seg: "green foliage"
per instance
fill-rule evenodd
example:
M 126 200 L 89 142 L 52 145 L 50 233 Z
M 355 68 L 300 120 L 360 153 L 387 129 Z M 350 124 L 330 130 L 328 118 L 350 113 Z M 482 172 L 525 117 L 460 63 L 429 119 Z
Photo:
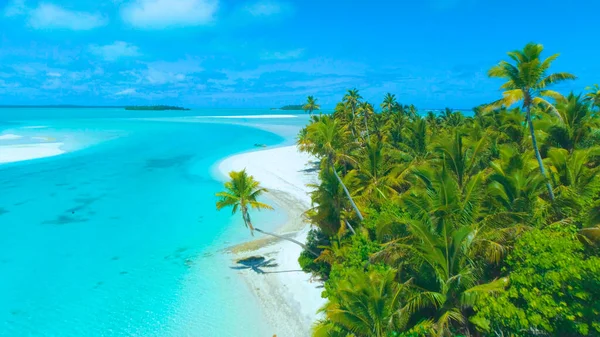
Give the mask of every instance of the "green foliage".
M 400 304 L 401 294 L 405 287 L 395 281 L 396 270 L 378 270 L 374 269 L 367 272 L 356 270 L 349 272 L 341 279 L 337 281 L 337 291 L 329 296 L 329 301 L 321 310 L 325 315 L 326 319 L 318 322 L 315 327 L 314 336 L 343 336 L 366 337 L 382 337 L 387 336 L 388 332 L 404 326 L 405 322 L 404 317 L 396 309 Z
M 407 336 L 534 335 L 540 333 L 569 336 L 600 335 L 598 317 L 600 230 L 600 121 L 597 85 L 585 95 L 571 94 L 565 97 L 548 88 L 552 85 L 575 77 L 569 73 L 550 73 L 550 66 L 558 55 L 542 58 L 542 45 L 528 44 L 524 49 L 508 53 L 510 61 L 501 62 L 489 71 L 489 76 L 504 79 L 502 99 L 475 108 L 472 116 L 447 108 L 439 113 L 429 112 L 423 117 L 414 105 L 400 105 L 392 93 L 385 96 L 379 113 L 354 89 L 348 91 L 331 115 L 312 116 L 311 123 L 298 135 L 298 147 L 321 160 L 320 183 L 312 187 L 313 208 L 306 214 L 322 236 L 309 237 L 309 246 L 320 253 L 316 260 L 305 253 L 300 257 L 301 266 L 326 279 L 323 294 L 329 300 L 315 336 Z M 396 301 L 381 301 L 381 293 L 372 289 L 373 284 L 399 291 Z M 363 310 L 372 306 L 385 306 L 375 314 Z M 344 318 L 337 314 L 344 307 Z M 385 276 L 393 269 L 394 277 Z
M 600 259 L 596 257 L 585 257 L 584 247 L 577 237 L 577 230 L 569 226 L 541 230 L 535 230 L 524 234 L 517 242 L 514 249 L 507 259 L 507 270 L 510 270 L 510 285 L 507 291 L 497 296 L 486 296 L 477 305 L 477 313 L 471 320 L 490 334 L 502 332 L 518 336 L 533 336 L 542 333 L 558 336 L 600 336 Z
M 331 269 L 331 265 L 321 260 L 316 260 L 314 256 L 307 251 L 303 251 L 298 260 L 301 267 L 304 271 L 313 273 L 322 277 L 325 278 L 329 275 Z M 323 250 L 321 247 L 328 245 L 329 241 L 328 237 L 319 230 L 315 229 L 311 229 L 308 234 L 306 244 L 308 249 L 309 249 L 320 254 Z

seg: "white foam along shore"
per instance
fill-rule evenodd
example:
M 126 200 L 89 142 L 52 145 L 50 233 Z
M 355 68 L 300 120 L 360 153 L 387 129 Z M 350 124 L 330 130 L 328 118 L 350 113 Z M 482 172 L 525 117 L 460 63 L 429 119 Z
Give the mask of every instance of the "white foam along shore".
M 64 144 L 59 142 L 52 143 L 39 143 L 29 144 L 7 145 L 0 146 L 0 164 L 34 159 L 59 155 L 65 153 L 60 147 Z
M 317 311 L 326 301 L 321 297 L 322 283 L 312 278 L 310 274 L 302 272 L 298 260 L 302 248 L 295 244 L 284 240 L 274 240 L 257 233 L 257 240 L 246 244 L 234 247 L 230 251 L 234 260 L 246 257 L 259 255 L 273 260 L 278 265 L 265 271 L 274 273 L 259 274 L 249 269 L 238 271 L 259 302 L 267 322 L 273 330 L 273 334 L 279 336 L 302 337 L 309 336 L 311 327 L 317 318 Z M 224 180 L 230 171 L 244 169 L 265 187 L 269 190 L 269 199 L 275 201 L 275 208 L 284 208 L 288 214 L 288 222 L 278 230 L 279 234 L 288 235 L 304 243 L 310 226 L 303 220 L 303 214 L 310 206 L 309 188 L 305 185 L 317 183 L 317 173 L 313 170 L 314 158 L 298 151 L 295 146 L 290 146 L 245 153 L 229 157 L 219 163 L 218 168 Z

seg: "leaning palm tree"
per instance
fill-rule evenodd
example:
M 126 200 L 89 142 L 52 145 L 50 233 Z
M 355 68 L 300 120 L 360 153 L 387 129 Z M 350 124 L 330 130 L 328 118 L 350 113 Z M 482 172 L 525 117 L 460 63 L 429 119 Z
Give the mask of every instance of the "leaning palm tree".
M 488 73 L 489 77 L 500 78 L 507 80 L 500 88 L 504 90 L 503 98 L 489 105 L 490 109 L 504 105 L 508 107 L 521 101 L 526 114 L 526 119 L 528 124 L 534 150 L 541 174 L 546 179 L 548 179 L 542 160 L 538 147 L 531 115 L 531 105 L 542 106 L 551 111 L 557 110 L 544 98 L 548 97 L 558 99 L 562 97 L 558 92 L 547 89 L 550 85 L 577 78 L 573 75 L 566 72 L 547 74 L 552 63 L 560 54 L 554 54 L 544 60 L 539 59 L 544 47 L 540 44 L 530 43 L 521 50 L 509 52 L 508 56 L 513 60 L 514 64 L 504 61 L 491 68 Z M 546 184 L 551 200 L 555 200 L 553 190 L 549 180 Z
M 317 98 L 316 100 L 313 96 L 309 96 L 308 95 L 306 104 L 303 106 L 303 110 L 308 112 L 311 116 L 314 110 L 318 110 L 320 109 L 320 105 L 317 104 Z
M 348 134 L 346 126 L 341 124 L 338 120 L 330 116 L 324 116 L 317 122 L 313 123 L 307 127 L 307 134 L 301 139 L 306 143 L 298 143 L 301 145 L 300 149 L 319 157 L 325 165 L 325 169 L 331 169 L 336 178 L 339 182 L 350 203 L 355 211 L 358 218 L 362 221 L 363 217 L 346 186 L 337 172 L 336 163 L 347 161 L 352 161 L 351 157 L 345 154 L 343 148 L 348 146 Z
M 229 173 L 230 181 L 224 182 L 225 191 L 215 193 L 219 199 L 216 203 L 217 211 L 227 207 L 232 207 L 232 214 L 235 214 L 238 210 L 241 212 L 244 223 L 253 236 L 254 231 L 292 242 L 300 246 L 305 250 L 318 257 L 318 254 L 312 251 L 304 244 L 296 240 L 272 233 L 267 232 L 255 227 L 252 223 L 249 212 L 250 209 L 261 210 L 272 210 L 273 208 L 269 205 L 258 201 L 257 198 L 268 190 L 262 187 L 259 182 L 254 180 L 253 176 L 247 174 L 246 169 L 239 171 L 232 171 Z

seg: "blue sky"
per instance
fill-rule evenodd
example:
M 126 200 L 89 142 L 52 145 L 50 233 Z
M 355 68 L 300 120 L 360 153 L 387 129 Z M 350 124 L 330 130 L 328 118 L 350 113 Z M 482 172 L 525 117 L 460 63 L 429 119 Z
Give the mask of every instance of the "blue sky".
M 580 79 L 557 87 L 561 91 L 582 91 L 585 86 L 600 82 L 600 71 L 597 15 L 600 11 L 600 2 L 595 0 L 421 0 L 327 0 L 247 0 L 0 0 L 0 104 L 175 104 L 193 107 L 271 107 L 302 102 L 307 95 L 315 95 L 324 107 L 332 107 L 352 86 L 360 89 L 364 98 L 378 105 L 386 92 L 395 93 L 400 102 L 424 108 L 467 108 L 497 99 L 501 82 L 487 78 L 486 71 L 504 57 L 507 51 L 520 48 L 531 40 L 545 45 L 547 53 L 562 53 L 553 70 L 573 72 Z

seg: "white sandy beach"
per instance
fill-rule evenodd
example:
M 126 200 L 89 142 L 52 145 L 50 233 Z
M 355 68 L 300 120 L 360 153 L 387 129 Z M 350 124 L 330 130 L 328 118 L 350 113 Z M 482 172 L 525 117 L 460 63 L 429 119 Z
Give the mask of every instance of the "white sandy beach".
M 317 316 L 317 311 L 326 301 L 321 297 L 322 283 L 312 279 L 310 274 L 303 273 L 297 260 L 302 249 L 296 244 L 283 240 L 274 240 L 268 237 L 259 237 L 256 241 L 231 248 L 232 260 L 259 255 L 269 259 L 273 258 L 278 267 L 265 268 L 265 274 L 259 274 L 249 269 L 239 271 L 239 274 L 244 280 L 259 302 L 269 325 L 273 328 L 273 335 L 289 337 L 303 337 L 310 336 L 310 329 Z M 314 158 L 306 154 L 298 152 L 295 146 L 290 146 L 245 153 L 227 158 L 220 163 L 218 168 L 224 180 L 229 171 L 245 169 L 269 191 L 269 198 L 275 202 L 275 208 L 285 208 L 289 218 L 288 223 L 282 225 L 278 233 L 291 236 L 304 243 L 310 226 L 303 220 L 303 214 L 310 206 L 307 184 L 317 183 L 317 173 L 312 170 Z
M 23 138 L 22 136 L 14 134 L 2 134 L 4 135 L 0 135 L 0 140 L 14 140 L 18 139 Z
M 54 143 L 38 143 L 30 144 L 8 145 L 0 146 L 0 164 L 28 160 L 59 155 L 65 152 L 60 148 L 64 143 L 56 142 Z

